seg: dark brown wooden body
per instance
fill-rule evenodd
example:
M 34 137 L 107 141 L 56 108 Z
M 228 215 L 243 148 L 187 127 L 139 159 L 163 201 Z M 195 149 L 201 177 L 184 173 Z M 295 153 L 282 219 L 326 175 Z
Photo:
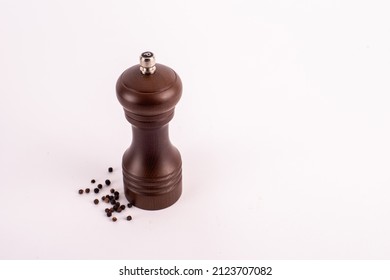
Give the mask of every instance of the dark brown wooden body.
M 150 75 L 145 75 L 140 72 L 138 65 L 128 69 L 119 77 L 116 88 L 118 100 L 124 108 L 126 119 L 132 124 L 133 138 L 131 145 L 124 154 L 122 164 L 124 185 L 126 198 L 136 206 L 143 209 L 156 210 L 170 206 L 178 200 L 182 191 L 182 163 L 180 153 L 171 143 L 169 139 L 168 122 L 173 118 L 175 106 L 180 99 L 182 91 L 182 84 L 180 78 L 172 69 L 160 64 L 156 64 L 156 72 Z

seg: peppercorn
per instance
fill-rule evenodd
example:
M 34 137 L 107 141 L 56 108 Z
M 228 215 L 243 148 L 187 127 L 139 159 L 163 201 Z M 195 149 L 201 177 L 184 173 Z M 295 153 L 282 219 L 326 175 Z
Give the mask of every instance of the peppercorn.
M 121 213 L 122 209 L 119 207 L 117 207 L 116 212 Z
M 132 216 L 128 215 L 130 216 L 126 216 L 128 217 L 126 218 L 128 221 L 132 220 Z
M 97 188 L 95 188 L 94 191 L 97 195 L 99 193 L 99 189 Z
M 120 208 L 123 210 L 125 210 L 126 206 L 125 205 L 121 205 Z
M 116 191 L 114 189 L 110 189 L 110 193 L 114 193 Z
M 116 191 L 115 190 L 114 195 L 119 195 L 119 193 L 120 192 Z
M 117 220 L 116 216 L 115 218 L 114 216 L 112 219 L 113 222 L 116 222 Z
M 109 208 L 105 208 L 105 212 L 108 213 L 109 212 Z
M 106 197 L 104 200 L 105 203 L 109 203 L 110 202 L 109 198 Z
M 81 189 L 78 191 L 79 194 L 83 194 L 84 191 Z
M 102 189 L 102 184 L 99 184 L 96 186 L 100 189 Z
M 108 170 L 108 172 L 111 172 L 109 173 L 113 172 L 113 168 L 111 167 L 109 167 Z
M 95 179 L 92 179 L 91 182 L 93 184 L 96 182 Z
M 85 190 L 86 193 L 89 193 L 90 191 L 89 187 L 88 189 L 87 187 Z
M 112 213 L 111 212 L 107 212 L 106 216 L 107 214 L 107 217 L 111 217 L 112 215 Z
M 97 199 L 95 199 L 94 202 L 95 205 L 99 204 L 99 200 Z
M 106 178 L 105 183 L 108 187 L 111 183 L 111 181 L 107 179 Z
M 129 209 L 130 208 L 133 206 L 132 203 L 128 203 L 127 205 Z
M 111 205 L 115 205 L 116 204 L 116 200 L 115 199 L 111 199 L 110 201 Z

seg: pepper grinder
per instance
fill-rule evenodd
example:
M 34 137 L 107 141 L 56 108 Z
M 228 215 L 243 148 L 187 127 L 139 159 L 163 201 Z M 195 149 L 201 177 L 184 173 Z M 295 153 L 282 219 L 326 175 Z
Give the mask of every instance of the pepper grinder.
M 181 98 L 182 90 L 181 80 L 175 71 L 164 65 L 155 63 L 155 58 L 152 52 L 147 51 L 140 55 L 140 65 L 133 66 L 124 71 L 117 81 L 116 87 L 117 97 L 124 109 L 126 119 L 132 124 L 132 142 L 130 146 L 125 152 L 122 159 L 122 169 L 125 195 L 128 201 L 138 208 L 150 210 L 162 209 L 170 206 L 178 200 L 182 192 L 182 163 L 180 153 L 171 143 L 169 137 L 168 124 L 174 116 L 175 106 Z

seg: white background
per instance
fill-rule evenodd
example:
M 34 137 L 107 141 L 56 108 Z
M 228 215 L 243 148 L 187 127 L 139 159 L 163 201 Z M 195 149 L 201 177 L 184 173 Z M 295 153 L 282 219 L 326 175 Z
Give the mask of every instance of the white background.
M 387 1 L 71 1 L 30 1 L 0 0 L 0 230 L 0 259 L 347 259 L 390 259 L 390 96 L 390 19 Z M 183 162 L 183 196 L 174 206 L 161 211 L 127 210 L 134 220 L 128 223 L 122 214 L 117 223 L 110 222 L 103 214 L 104 204 L 93 205 L 94 194 L 79 196 L 76 190 L 91 186 L 89 180 L 110 178 L 115 188 L 122 189 L 121 156 L 131 141 L 131 125 L 127 123 L 115 93 L 115 81 L 125 69 L 137 63 L 139 54 L 146 50 L 153 50 L 159 63 L 172 67 L 182 77 L 184 92 L 170 126 L 171 141 L 181 150 Z M 116 169 L 111 175 L 106 172 L 108 165 Z

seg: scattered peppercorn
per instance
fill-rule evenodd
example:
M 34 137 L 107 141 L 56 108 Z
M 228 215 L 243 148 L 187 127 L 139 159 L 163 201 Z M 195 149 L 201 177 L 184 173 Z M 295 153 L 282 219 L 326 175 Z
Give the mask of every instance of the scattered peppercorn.
M 119 218 L 112 216 L 115 212 L 120 213 L 126 209 L 126 208 L 126 204 L 121 204 L 119 201 L 120 193 L 113 188 L 111 188 L 109 193 L 101 197 L 102 202 L 109 203 L 113 206 L 110 208 L 105 208 L 105 212 L 108 218 L 109 216 L 113 222 L 116 222 Z M 107 187 L 111 185 L 111 181 L 107 178 L 104 182 L 96 185 L 96 188 L 91 188 L 79 189 L 78 192 L 80 195 L 84 193 L 89 193 L 93 191 L 96 195 L 103 189 L 104 183 Z M 92 201 L 97 206 L 101 200 L 96 198 Z M 108 166 L 108 172 L 111 173 L 113 172 L 113 168 Z M 90 183 L 94 184 L 96 183 L 96 179 L 91 179 Z M 133 219 L 132 218 L 130 215 L 125 218 L 129 221 Z M 127 207 L 130 208 L 134 205 L 128 202 Z

